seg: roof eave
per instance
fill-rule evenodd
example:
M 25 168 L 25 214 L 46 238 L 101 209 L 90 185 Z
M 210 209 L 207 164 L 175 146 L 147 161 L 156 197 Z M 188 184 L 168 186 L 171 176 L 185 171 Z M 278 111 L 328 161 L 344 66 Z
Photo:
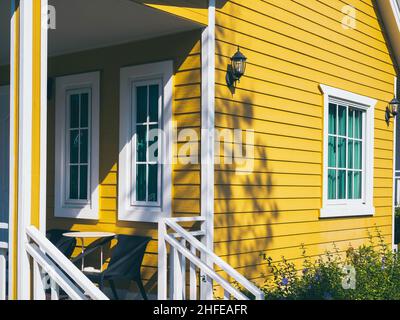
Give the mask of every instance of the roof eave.
M 396 60 L 397 66 L 400 66 L 400 0 L 377 0 L 377 2 L 389 39 L 391 47 L 393 51 L 393 54 Z

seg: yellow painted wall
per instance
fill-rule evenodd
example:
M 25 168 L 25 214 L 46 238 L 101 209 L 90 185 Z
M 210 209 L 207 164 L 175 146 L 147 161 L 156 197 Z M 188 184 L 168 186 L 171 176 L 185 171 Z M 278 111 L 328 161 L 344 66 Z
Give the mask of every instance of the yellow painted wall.
M 97 70 L 101 70 L 100 155 L 100 204 L 99 221 L 94 222 L 74 219 L 54 218 L 54 133 L 55 113 L 54 98 L 48 103 L 48 196 L 47 229 L 58 228 L 86 231 L 95 230 L 108 231 L 125 234 L 150 235 L 154 240 L 149 245 L 144 261 L 144 280 L 151 280 L 149 286 L 154 287 L 156 279 L 155 268 L 157 261 L 157 228 L 156 224 L 122 222 L 117 219 L 117 184 L 119 145 L 119 73 L 121 67 L 174 59 L 174 89 L 173 120 L 177 122 L 178 129 L 189 128 L 199 129 L 200 123 L 200 31 L 191 31 L 186 33 L 138 42 L 52 58 L 49 61 L 49 76 L 54 77 Z M 173 169 L 173 211 L 175 215 L 187 213 L 199 215 L 199 179 L 200 174 L 198 166 L 186 166 L 176 165 Z M 185 192 L 186 188 L 190 183 L 190 192 Z
M 216 12 L 216 128 L 255 129 L 255 172 L 246 176 L 237 176 L 232 170 L 235 165 L 217 165 L 215 175 L 215 251 L 239 271 L 251 279 L 262 282 L 261 272 L 268 273 L 268 268 L 262 254 L 270 256 L 277 262 L 282 256 L 295 260 L 301 257 L 300 245 L 304 242 L 311 256 L 323 253 L 325 249 L 331 249 L 334 241 L 342 250 L 350 244 L 357 246 L 367 241 L 368 230 L 374 232 L 374 225 L 379 228 L 388 244 L 391 242 L 392 206 L 392 167 L 393 125 L 386 126 L 384 110 L 393 97 L 395 72 L 385 39 L 371 0 L 351 0 L 345 2 L 355 6 L 357 10 L 357 28 L 348 30 L 341 28 L 343 1 L 339 0 L 231 0 Z M 367 96 L 379 100 L 375 113 L 374 203 L 376 212 L 375 217 L 320 219 L 319 213 L 322 203 L 323 96 L 318 88 L 321 83 Z M 225 78 L 229 58 L 235 53 L 238 44 L 248 59 L 247 71 L 233 95 L 226 85 Z

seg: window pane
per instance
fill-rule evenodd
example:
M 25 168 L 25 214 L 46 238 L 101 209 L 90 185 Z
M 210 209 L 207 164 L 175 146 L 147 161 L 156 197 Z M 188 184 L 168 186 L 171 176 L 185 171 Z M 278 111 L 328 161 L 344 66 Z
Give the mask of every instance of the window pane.
M 337 118 L 336 111 L 336 105 L 334 104 L 329 104 L 329 133 L 332 134 L 336 134 L 336 119 Z
M 148 87 L 146 86 L 141 86 L 136 88 L 137 100 L 137 120 L 136 118 L 137 123 L 142 123 L 147 122 L 147 93 Z
M 70 96 L 70 128 L 78 128 L 79 126 L 79 96 L 78 94 L 74 94 Z
M 346 171 L 342 170 L 341 169 L 338 173 L 338 199 L 345 199 L 346 197 Z
M 81 95 L 81 102 L 80 119 L 81 123 L 80 124 L 81 127 L 88 127 L 88 121 L 89 111 L 88 113 L 89 107 L 89 97 L 88 93 L 85 93 Z
M 157 202 L 158 196 L 158 165 L 149 165 L 149 170 L 148 189 L 148 201 L 153 202 Z
M 354 109 L 349 109 L 349 113 L 348 126 L 348 136 L 351 138 L 355 137 L 354 136 Z
M 336 170 L 329 170 L 328 173 L 328 199 L 336 199 Z
M 362 183 L 361 172 L 355 172 L 354 175 L 354 199 L 361 199 Z
M 88 163 L 88 130 L 86 129 L 82 129 L 84 130 L 80 130 L 80 163 Z
M 136 201 L 146 201 L 146 165 L 144 164 L 140 164 L 136 165 Z
M 159 152 L 158 147 L 158 141 L 159 137 L 157 136 L 161 133 L 158 130 L 158 125 L 150 125 L 149 128 L 150 129 L 149 136 L 149 159 L 147 159 L 151 162 L 157 162 L 158 160 L 158 156 Z M 153 135 L 151 136 L 150 137 L 150 132 Z
M 78 163 L 79 159 L 79 130 L 71 130 L 70 133 L 70 163 Z
M 353 182 L 353 174 L 355 174 L 351 171 L 348 171 L 347 184 L 348 199 L 353 199 L 353 187 L 354 189 Z
M 362 112 L 360 111 L 355 111 L 355 138 L 360 139 L 362 139 Z
M 159 86 L 157 85 L 151 85 L 149 88 L 149 112 L 150 122 L 158 122 L 158 117 L 159 97 Z
M 70 166 L 70 175 L 69 198 L 73 200 L 79 199 L 78 198 L 78 166 L 74 165 L 72 166 Z
M 348 143 L 348 168 L 351 169 L 354 167 L 353 160 L 353 155 L 354 157 L 353 150 L 354 142 L 351 140 L 349 140 Z
M 359 141 L 355 141 L 354 144 L 354 168 L 357 169 L 362 169 L 362 143 Z
M 341 168 L 346 168 L 346 139 L 344 138 L 339 138 L 338 141 L 338 167 Z
M 336 137 L 329 136 L 329 149 L 328 147 L 329 152 L 328 157 L 329 167 L 336 167 L 336 155 Z
M 137 161 L 144 162 L 146 161 L 147 145 L 147 126 L 145 125 L 138 125 L 137 128 Z
M 81 165 L 80 168 L 80 191 L 79 189 L 80 194 L 79 199 L 83 200 L 87 200 L 88 178 L 88 166 L 86 165 Z
M 339 122 L 338 134 L 342 136 L 346 136 L 347 120 L 347 108 L 343 106 L 339 106 L 338 112 Z

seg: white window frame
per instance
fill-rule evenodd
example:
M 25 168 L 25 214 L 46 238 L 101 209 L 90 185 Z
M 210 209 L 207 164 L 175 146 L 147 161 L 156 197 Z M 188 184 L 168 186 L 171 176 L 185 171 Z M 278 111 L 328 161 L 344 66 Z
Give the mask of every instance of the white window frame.
M 118 197 L 118 219 L 122 221 L 132 221 L 157 223 L 160 218 L 168 217 L 171 215 L 172 189 L 172 108 L 173 73 L 173 61 L 165 61 L 156 63 L 121 68 L 120 73 L 120 143 L 119 166 Z M 132 169 L 133 153 L 135 140 L 133 135 L 134 117 L 132 87 L 134 83 L 156 79 L 160 80 L 163 100 L 161 105 L 162 111 L 160 127 L 163 131 L 164 135 L 162 139 L 164 142 L 160 149 L 162 158 L 161 171 L 161 185 L 159 197 L 160 202 L 158 206 L 144 203 L 135 203 L 132 199 Z
M 350 92 L 321 84 L 320 88 L 324 96 L 324 110 L 323 147 L 323 184 L 322 188 L 323 192 L 322 207 L 320 211 L 320 217 L 325 218 L 363 216 L 371 216 L 375 214 L 375 209 L 373 205 L 373 180 L 374 158 L 374 110 L 377 103 L 377 100 Z M 363 166 L 362 193 L 362 200 L 328 200 L 328 159 L 329 111 L 329 104 L 332 100 L 341 101 L 351 106 L 364 111 L 363 132 L 365 136 L 363 146 Z
M 99 154 L 100 96 L 100 72 L 91 72 L 82 74 L 70 75 L 56 78 L 56 91 L 55 154 L 55 217 L 74 218 L 96 220 L 99 218 Z M 88 159 L 89 163 L 89 168 L 88 173 L 89 177 L 88 200 L 68 200 L 68 192 L 69 170 L 67 170 L 67 159 L 69 147 L 68 129 L 69 114 L 67 97 L 70 91 L 90 91 L 91 95 L 89 102 L 89 139 L 90 143 Z

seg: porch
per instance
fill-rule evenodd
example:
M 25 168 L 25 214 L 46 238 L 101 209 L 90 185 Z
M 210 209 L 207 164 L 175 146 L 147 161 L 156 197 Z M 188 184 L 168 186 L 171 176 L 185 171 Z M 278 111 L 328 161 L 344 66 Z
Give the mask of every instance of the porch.
M 11 107 L 2 109 L 0 149 L 8 151 L 0 160 L 1 201 L 0 292 L 0 299 L 59 299 L 60 288 L 72 299 L 106 299 L 111 291 L 102 292 L 43 235 L 49 230 L 112 232 L 116 234 L 147 236 L 153 238 L 147 247 L 141 270 L 146 292 L 154 299 L 213 299 L 213 281 L 219 285 L 225 298 L 247 298 L 226 280 L 232 277 L 256 297 L 261 298 L 260 291 L 212 252 L 212 218 L 209 213 L 210 195 L 203 195 L 206 181 L 201 178 L 207 175 L 212 166 L 185 165 L 173 162 L 173 146 L 180 143 L 172 138 L 172 128 L 198 131 L 209 128 L 207 104 L 212 98 L 213 65 L 210 61 L 211 30 L 196 19 L 190 19 L 158 9 L 156 4 L 147 6 L 126 0 L 113 1 L 107 0 L 75 1 L 49 0 L 56 17 L 54 28 L 51 19 L 52 10 L 48 11 L 50 29 L 39 27 L 44 17 L 38 18 L 42 6 L 23 0 L 18 8 L 4 1 L 0 4 L 0 21 L 12 21 L 2 26 L 0 39 L 9 39 L 9 46 L 1 46 L 0 89 L 1 105 Z M 162 150 L 151 162 L 148 154 L 150 126 L 162 129 L 167 139 L 153 139 Z M 127 282 L 117 284 L 120 298 L 138 299 L 136 287 Z M 187 182 L 193 182 L 203 197 L 193 198 L 183 196 Z M 115 246 L 115 240 L 105 252 L 103 268 L 106 269 Z M 210 156 L 206 154 L 208 141 L 202 139 L 203 151 L 197 156 L 203 160 Z M 86 260 L 87 265 L 98 264 L 98 251 L 92 259 Z M 81 249 L 78 243 L 72 256 L 78 255 Z M 93 238 L 83 244 L 88 247 Z

